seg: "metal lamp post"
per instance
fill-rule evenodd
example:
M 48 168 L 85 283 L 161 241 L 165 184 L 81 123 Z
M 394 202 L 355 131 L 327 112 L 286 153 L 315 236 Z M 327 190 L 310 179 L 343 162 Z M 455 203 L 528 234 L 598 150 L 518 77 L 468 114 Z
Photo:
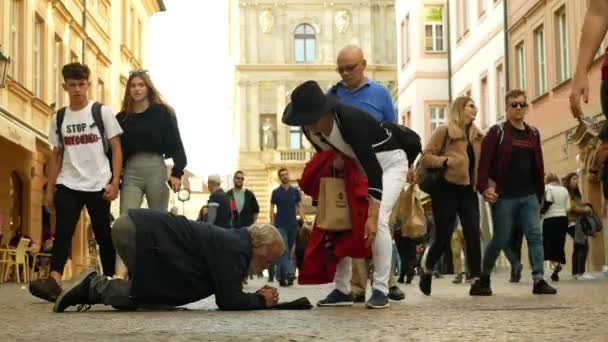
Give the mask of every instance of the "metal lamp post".
M 10 62 L 10 58 L 5 56 L 0 51 L 0 88 L 4 88 L 6 86 L 6 82 L 8 73 L 8 69 Z

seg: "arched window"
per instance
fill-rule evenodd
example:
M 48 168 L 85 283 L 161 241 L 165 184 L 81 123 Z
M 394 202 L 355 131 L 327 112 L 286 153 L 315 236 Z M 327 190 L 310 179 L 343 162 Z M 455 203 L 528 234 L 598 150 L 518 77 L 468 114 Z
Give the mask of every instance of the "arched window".
M 302 24 L 296 27 L 294 36 L 295 46 L 295 59 L 296 63 L 314 63 L 315 59 L 315 31 L 313 27 L 309 24 Z
M 15 231 L 16 229 L 21 228 L 22 222 L 22 212 L 23 208 L 22 204 L 23 196 L 23 184 L 20 178 L 16 172 L 12 172 L 10 176 L 9 181 L 9 219 L 10 227 L 11 231 Z

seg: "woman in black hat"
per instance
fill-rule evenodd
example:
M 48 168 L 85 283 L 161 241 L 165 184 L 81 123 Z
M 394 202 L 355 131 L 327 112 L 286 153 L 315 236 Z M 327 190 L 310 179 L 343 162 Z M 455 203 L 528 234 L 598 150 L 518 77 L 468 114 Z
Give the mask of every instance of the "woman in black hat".
M 367 113 L 356 108 L 343 104 L 334 96 L 326 96 L 316 82 L 308 81 L 295 88 L 291 96 L 291 101 L 285 109 L 282 120 L 286 124 L 292 126 L 301 126 L 306 137 L 317 150 L 334 150 L 356 161 L 368 177 L 370 203 L 366 227 L 366 239 L 372 248 L 374 270 L 372 295 L 366 305 L 369 308 L 384 308 L 389 306 L 388 285 L 392 253 L 392 244 L 388 222 L 392 208 L 396 202 L 403 187 L 408 167 L 408 160 L 413 161 L 417 155 L 408 156 L 390 130 L 385 128 Z M 335 277 L 336 289 L 317 304 L 321 306 L 346 306 L 354 304 L 350 292 L 351 262 L 350 258 L 343 258 L 338 265 Z

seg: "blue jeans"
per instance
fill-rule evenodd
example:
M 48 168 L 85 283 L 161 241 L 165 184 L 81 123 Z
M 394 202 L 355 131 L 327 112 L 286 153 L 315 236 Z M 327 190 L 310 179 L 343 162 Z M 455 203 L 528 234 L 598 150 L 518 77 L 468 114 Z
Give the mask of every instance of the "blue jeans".
M 280 258 L 277 264 L 277 279 L 280 280 L 287 281 L 293 273 L 293 263 L 291 257 L 291 252 L 294 245 L 297 234 L 297 227 L 283 228 L 279 227 L 278 229 L 282 236 L 286 248 L 283 254 Z
M 533 194 L 528 196 L 513 198 L 500 199 L 493 206 L 492 213 L 494 228 L 492 239 L 486 248 L 483 260 L 483 268 L 482 273 L 488 275 L 490 274 L 500 253 L 507 245 L 511 238 L 513 225 L 515 221 L 519 222 L 528 243 L 528 251 L 530 262 L 532 269 L 532 275 L 534 279 L 542 279 L 544 274 L 544 253 L 542 239 L 540 208 L 537 197 Z

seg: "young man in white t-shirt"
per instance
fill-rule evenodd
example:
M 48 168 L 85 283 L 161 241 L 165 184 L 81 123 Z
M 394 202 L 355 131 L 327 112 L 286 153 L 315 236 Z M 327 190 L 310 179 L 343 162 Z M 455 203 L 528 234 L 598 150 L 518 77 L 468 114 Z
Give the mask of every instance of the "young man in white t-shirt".
M 30 283 L 30 293 L 37 297 L 54 302 L 61 292 L 61 281 L 63 270 L 71 249 L 72 238 L 83 207 L 86 206 L 100 253 L 104 274 L 111 277 L 115 271 L 115 252 L 110 233 L 110 202 L 117 198 L 122 165 L 122 152 L 120 140 L 121 129 L 110 108 L 102 105 L 100 110 L 103 129 L 94 121 L 94 103 L 88 99 L 90 70 L 85 64 L 72 63 L 63 66 L 64 90 L 68 92 L 70 103 L 65 109 L 59 132 L 57 126 L 57 113 L 52 118 L 49 131 L 49 142 L 54 147 L 49 161 L 48 183 L 46 195 L 47 208 L 55 208 L 56 218 L 56 233 L 52 253 L 51 276 Z M 106 153 L 106 147 L 111 148 L 111 162 Z M 101 135 L 103 130 L 107 144 Z

